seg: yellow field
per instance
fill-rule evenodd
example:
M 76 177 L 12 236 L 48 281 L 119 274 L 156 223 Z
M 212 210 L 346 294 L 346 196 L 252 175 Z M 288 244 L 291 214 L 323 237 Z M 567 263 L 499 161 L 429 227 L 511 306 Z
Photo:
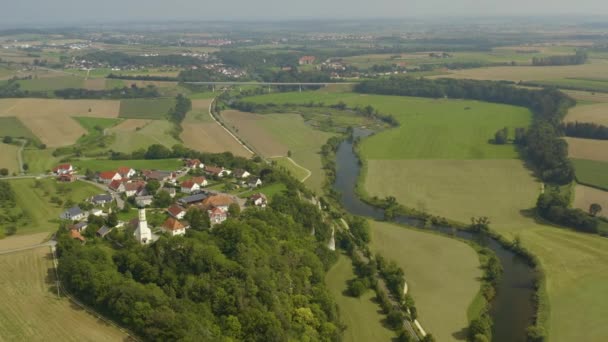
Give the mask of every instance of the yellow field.
M 243 147 L 222 127 L 216 123 L 187 123 L 182 125 L 183 131 L 180 136 L 183 141 L 185 146 L 194 149 L 205 152 L 218 153 L 229 151 L 238 156 L 251 157 L 251 154 Z
M 577 121 L 579 122 L 594 123 L 608 126 L 608 103 L 599 103 L 597 104 L 587 105 L 583 105 L 577 106 L 569 110 L 568 114 L 564 120 L 568 122 L 573 122 Z
M 0 253 L 4 251 L 8 251 L 22 248 L 29 247 L 42 243 L 50 237 L 52 233 L 48 232 L 43 232 L 41 233 L 37 233 L 25 235 L 16 235 L 10 236 L 0 240 Z
M 42 247 L 37 249 L 16 253 L 0 255 L 0 295 L 2 299 L 0 306 L 0 341 L 124 341 L 127 336 L 114 327 L 102 322 L 96 317 L 81 309 L 65 297 L 58 297 L 55 286 L 55 275 L 49 247 Z
M 0 142 L 0 168 L 6 168 L 9 170 L 9 174 L 12 174 L 14 172 L 19 173 L 19 168 L 17 156 L 19 147 L 14 145 L 6 144 Z
M 37 99 L 29 98 L 27 99 L 6 99 L 0 100 L 0 116 L 14 116 L 20 119 L 26 127 L 30 129 L 43 143 L 50 147 L 57 147 L 70 145 L 75 143 L 78 138 L 87 133 L 85 129 L 70 117 L 75 116 L 110 118 L 118 117 L 120 102 L 116 101 L 94 100 L 71 100 Z
M 579 138 L 565 138 L 569 145 L 568 152 L 570 158 L 579 159 L 584 159 L 602 161 L 608 161 L 608 141 L 604 140 L 583 139 Z
M 573 205 L 577 208 L 581 209 L 588 212 L 591 204 L 595 203 L 600 204 L 603 210 L 599 215 L 608 217 L 608 192 L 590 187 L 582 185 L 576 185 L 575 190 L 575 199 Z
M 591 62 L 583 65 L 553 66 L 512 66 L 490 67 L 450 71 L 450 74 L 431 77 L 429 78 L 461 78 L 483 80 L 505 80 L 518 82 L 519 81 L 535 81 L 573 77 L 583 78 L 587 77 L 589 78 L 598 77 L 599 74 L 608 72 L 608 60 L 591 60 Z
M 380 252 L 385 258 L 395 261 L 404 271 L 408 290 L 415 299 L 420 323 L 426 331 L 431 333 L 439 341 L 456 341 L 458 336 L 468 325 L 467 309 L 472 302 L 479 290 L 480 284 L 478 280 L 482 275 L 477 254 L 471 247 L 464 243 L 447 237 L 381 222 L 371 222 L 372 239 L 371 248 L 373 252 Z M 416 256 L 431 256 L 433 258 Z
M 263 127 L 261 121 L 265 119 L 260 115 L 251 113 L 247 113 L 234 110 L 228 110 L 221 113 L 227 125 L 237 128 L 239 136 L 243 138 L 245 141 L 254 146 L 259 153 L 266 157 L 286 156 L 289 149 L 287 146 L 268 133 L 267 129 Z

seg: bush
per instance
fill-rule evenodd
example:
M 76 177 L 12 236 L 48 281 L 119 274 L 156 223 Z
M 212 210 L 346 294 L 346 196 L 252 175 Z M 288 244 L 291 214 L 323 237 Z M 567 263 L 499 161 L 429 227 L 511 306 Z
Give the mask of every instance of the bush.
M 350 296 L 358 298 L 365 293 L 368 288 L 367 284 L 362 280 L 360 279 L 355 279 L 351 281 L 350 281 L 348 285 L 347 292 Z

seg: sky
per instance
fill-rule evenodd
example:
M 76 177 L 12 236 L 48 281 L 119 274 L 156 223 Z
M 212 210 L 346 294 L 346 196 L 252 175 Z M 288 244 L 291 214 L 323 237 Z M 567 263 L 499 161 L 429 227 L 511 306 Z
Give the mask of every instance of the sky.
M 0 24 L 13 24 L 78 23 L 89 22 L 165 20 L 280 20 L 322 18 L 340 18 L 344 19 L 361 18 L 380 18 L 458 16 L 508 16 L 581 14 L 582 15 L 608 15 L 608 0 L 414 0 L 248 0 L 64 0 L 1 0 Z

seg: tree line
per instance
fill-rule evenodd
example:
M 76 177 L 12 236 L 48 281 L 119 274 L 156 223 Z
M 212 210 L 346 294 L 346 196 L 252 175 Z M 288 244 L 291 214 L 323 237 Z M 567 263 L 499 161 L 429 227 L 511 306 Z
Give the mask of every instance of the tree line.
M 573 55 L 559 55 L 543 57 L 534 57 L 532 60 L 532 64 L 535 66 L 546 66 L 569 65 L 575 65 L 584 64 L 588 59 L 588 55 L 586 51 L 579 50 Z
M 569 137 L 573 137 L 591 139 L 608 140 L 608 127 L 606 126 L 594 123 L 570 122 L 561 125 L 565 135 Z
M 249 210 L 210 229 L 190 229 L 185 237 L 163 237 L 149 246 L 141 247 L 132 237 L 133 229 L 115 230 L 109 235 L 114 244 L 98 239 L 83 245 L 69 237 L 65 229 L 59 229 L 57 251 L 59 259 L 58 274 L 63 286 L 79 299 L 132 330 L 144 340 L 163 341 L 190 340 L 223 341 L 235 340 L 264 341 L 306 340 L 315 341 L 339 341 L 342 329 L 334 300 L 324 284 L 325 272 L 335 260 L 335 254 L 328 250 L 325 242 L 311 237 L 308 224 L 314 224 L 317 230 L 325 225 L 319 211 L 312 205 L 298 198 L 297 193 L 288 191 L 274 198 L 265 210 Z M 288 215 L 296 213 L 297 219 Z
M 475 99 L 483 101 L 508 104 L 529 107 L 534 113 L 536 118 L 532 125 L 518 141 L 522 150 L 529 160 L 533 162 L 540 178 L 547 182 L 562 184 L 570 183 L 574 177 L 574 169 L 567 156 L 567 143 L 560 138 L 560 129 L 561 121 L 568 109 L 575 104 L 574 100 L 555 89 L 551 88 L 536 90 L 517 88 L 505 82 L 467 80 L 445 79 L 430 80 L 426 79 L 401 78 L 394 77 L 386 80 L 374 80 L 362 82 L 355 86 L 356 92 L 377 94 L 443 98 Z
M 150 85 L 143 87 L 139 87 L 135 84 L 133 84 L 129 87 L 115 88 L 103 90 L 92 90 L 81 88 L 72 88 L 62 89 L 54 91 L 54 95 L 59 98 L 68 99 L 119 99 L 142 98 L 152 98 L 161 97 L 157 87 Z

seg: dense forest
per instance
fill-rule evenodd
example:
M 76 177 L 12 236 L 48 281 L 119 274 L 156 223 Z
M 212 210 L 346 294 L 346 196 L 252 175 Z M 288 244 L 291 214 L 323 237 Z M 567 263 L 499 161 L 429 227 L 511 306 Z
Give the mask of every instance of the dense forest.
M 540 177 L 546 182 L 562 184 L 566 184 L 572 181 L 574 177 L 574 170 L 567 157 L 567 145 L 560 137 L 560 131 L 561 121 L 570 107 L 574 105 L 574 101 L 564 94 L 555 89 L 534 90 L 518 88 L 502 82 L 447 79 L 430 80 L 426 79 L 402 78 L 392 78 L 387 80 L 373 80 L 360 83 L 355 87 L 356 91 L 364 93 L 441 98 L 447 97 L 451 98 L 470 99 L 529 107 L 535 114 L 536 119 L 524 136 L 517 140 L 526 156 L 534 163 Z
M 573 55 L 559 55 L 543 57 L 534 57 L 531 63 L 535 66 L 547 66 L 570 65 L 575 65 L 584 64 L 588 59 L 588 55 L 585 51 L 579 50 Z
M 562 128 L 566 136 L 572 137 L 603 140 L 608 140 L 608 127 L 594 123 L 568 122 L 563 125 Z
M 324 273 L 335 260 L 335 254 L 327 249 L 325 241 L 310 235 L 311 229 L 329 231 L 316 207 L 300 199 L 293 188 L 274 197 L 266 210 L 250 209 L 214 228 L 198 231 L 191 229 L 185 237 L 161 238 L 150 246 L 142 247 L 132 239 L 132 230 L 114 230 L 110 238 L 119 244 L 110 245 L 100 240 L 89 241 L 85 246 L 68 237 L 65 229 L 58 229 L 59 276 L 64 286 L 81 300 L 124 325 L 146 340 L 161 341 L 189 340 L 194 341 L 232 341 L 236 340 L 259 341 L 338 341 L 342 332 L 334 301 L 324 284 Z
M 0 98 L 14 98 L 35 97 L 47 97 L 46 92 L 32 92 L 27 90 L 23 90 L 17 80 L 10 80 L 4 84 L 0 83 Z

